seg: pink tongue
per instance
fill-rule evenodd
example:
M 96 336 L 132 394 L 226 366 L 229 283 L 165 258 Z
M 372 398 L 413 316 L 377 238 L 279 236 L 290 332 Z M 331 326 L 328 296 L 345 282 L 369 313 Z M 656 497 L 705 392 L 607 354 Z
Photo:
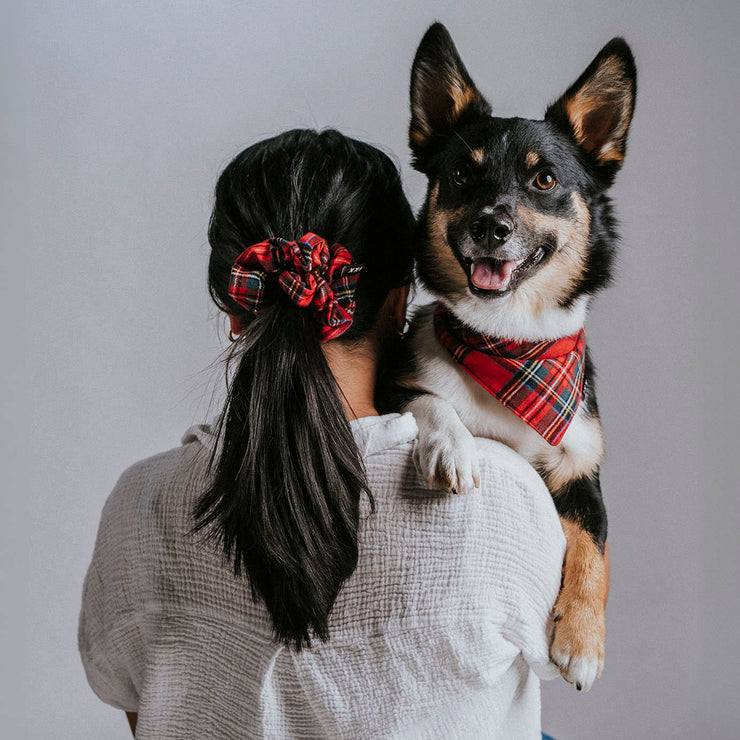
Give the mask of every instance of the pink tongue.
M 516 261 L 509 261 L 503 262 L 484 259 L 478 261 L 474 261 L 471 274 L 471 280 L 474 286 L 480 289 L 489 290 L 503 290 L 507 288 L 510 282 L 512 273 L 517 263 Z

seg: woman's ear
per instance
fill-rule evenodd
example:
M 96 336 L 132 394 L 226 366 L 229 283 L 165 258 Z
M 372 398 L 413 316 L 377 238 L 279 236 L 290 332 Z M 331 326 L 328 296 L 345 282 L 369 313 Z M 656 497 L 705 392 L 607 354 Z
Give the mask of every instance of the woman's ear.
M 391 313 L 395 319 L 397 328 L 402 331 L 406 321 L 406 312 L 410 286 L 407 284 L 396 288 L 392 289 L 389 294 L 390 305 Z
M 229 315 L 230 328 L 230 332 L 232 336 L 237 336 L 241 333 L 243 329 L 241 319 L 233 315 Z

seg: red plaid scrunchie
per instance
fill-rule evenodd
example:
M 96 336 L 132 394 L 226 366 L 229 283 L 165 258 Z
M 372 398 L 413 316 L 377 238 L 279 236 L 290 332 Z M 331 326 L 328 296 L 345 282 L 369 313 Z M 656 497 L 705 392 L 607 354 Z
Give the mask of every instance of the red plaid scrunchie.
M 281 238 L 272 238 L 249 247 L 237 257 L 231 271 L 228 293 L 235 301 L 256 315 L 262 311 L 277 276 L 277 284 L 294 303 L 302 307 L 310 307 L 320 329 L 322 343 L 342 335 L 351 325 L 355 306 L 354 294 L 358 275 L 363 266 L 352 263 L 352 257 L 346 248 L 339 244 L 328 246 L 325 240 L 316 234 L 309 232 L 296 241 L 287 241 Z

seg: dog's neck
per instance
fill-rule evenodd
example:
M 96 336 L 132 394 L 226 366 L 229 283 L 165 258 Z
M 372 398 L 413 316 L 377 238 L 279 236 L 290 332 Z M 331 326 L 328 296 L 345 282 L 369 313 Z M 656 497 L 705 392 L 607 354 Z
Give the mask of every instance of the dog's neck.
M 469 295 L 462 298 L 451 300 L 441 296 L 440 301 L 465 324 L 475 331 L 488 336 L 505 338 L 516 341 L 536 341 L 553 340 L 572 335 L 584 327 L 590 297 L 586 295 L 579 296 L 570 306 L 549 306 L 536 311 L 530 306 L 523 305 L 515 293 L 487 303 Z

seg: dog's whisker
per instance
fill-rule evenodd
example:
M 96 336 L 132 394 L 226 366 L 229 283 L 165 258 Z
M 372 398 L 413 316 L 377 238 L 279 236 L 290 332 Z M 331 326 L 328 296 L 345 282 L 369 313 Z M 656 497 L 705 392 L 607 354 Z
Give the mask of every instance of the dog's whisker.
M 471 153 L 472 154 L 473 153 L 473 149 L 465 140 L 459 133 L 458 131 L 453 129 L 453 132 L 457 137 L 468 149 Z

